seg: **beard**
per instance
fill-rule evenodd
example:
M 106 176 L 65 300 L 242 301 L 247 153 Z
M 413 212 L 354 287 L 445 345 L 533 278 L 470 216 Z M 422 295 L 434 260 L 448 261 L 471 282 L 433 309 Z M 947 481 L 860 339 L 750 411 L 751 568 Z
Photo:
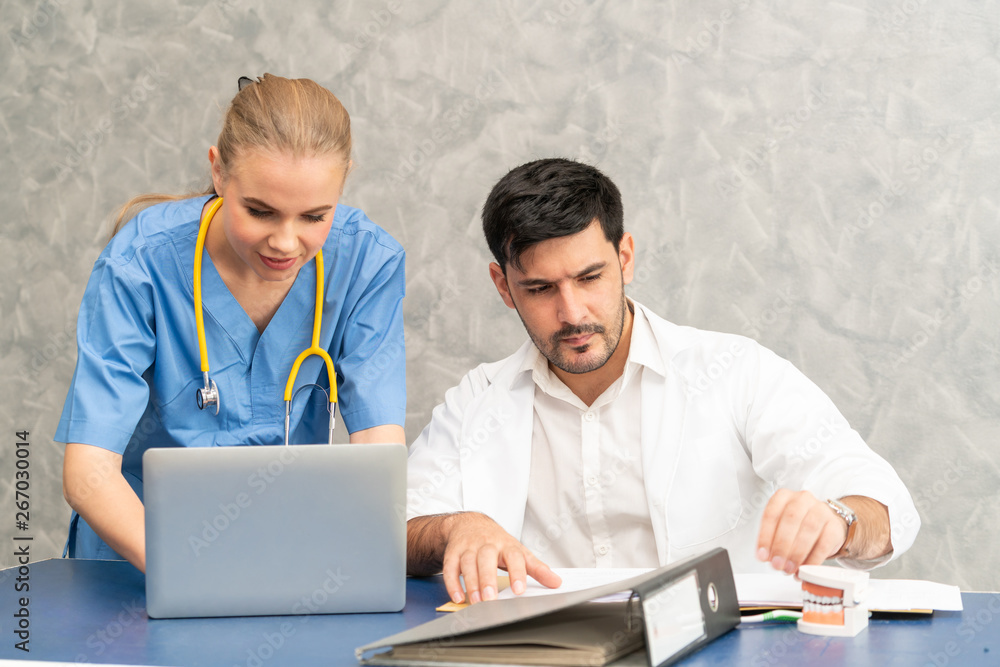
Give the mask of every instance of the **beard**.
M 599 369 L 607 362 L 616 350 L 621 338 L 624 327 L 625 315 L 624 284 L 617 311 L 607 325 L 597 323 L 565 326 L 553 334 L 546 340 L 530 329 L 521 317 L 522 321 L 533 343 L 552 365 L 570 374 L 583 374 Z M 596 334 L 581 347 L 567 347 L 562 339 L 589 334 Z

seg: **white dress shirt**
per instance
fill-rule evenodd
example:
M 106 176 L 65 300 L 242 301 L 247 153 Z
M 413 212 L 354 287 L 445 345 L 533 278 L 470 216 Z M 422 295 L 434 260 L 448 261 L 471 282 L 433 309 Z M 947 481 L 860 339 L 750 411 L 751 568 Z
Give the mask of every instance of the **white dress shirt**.
M 616 554 L 634 550 L 612 509 L 624 501 L 608 497 L 637 490 L 644 500 L 626 507 L 630 522 L 650 524 L 659 566 L 720 547 L 727 548 L 735 572 L 770 572 L 770 565 L 756 559 L 756 541 L 764 506 L 777 488 L 805 489 L 822 499 L 858 495 L 871 497 L 888 507 L 894 552 L 885 559 L 861 565 L 872 567 L 909 549 L 921 523 L 906 487 L 888 463 L 869 448 L 823 392 L 785 360 L 747 338 L 674 325 L 635 302 L 636 321 L 647 320 L 656 351 L 651 359 L 640 359 L 641 343 L 630 350 L 631 376 L 616 391 L 628 392 L 632 384 L 638 384 L 639 401 L 619 395 L 610 419 L 617 419 L 619 403 L 638 425 L 639 467 L 642 483 L 631 481 L 601 495 L 599 510 L 581 512 L 583 551 L 598 564 L 594 549 L 610 542 Z M 534 446 L 537 396 L 552 398 L 533 380 L 534 361 L 525 369 L 525 360 L 538 352 L 529 339 L 510 357 L 472 369 L 435 409 L 431 421 L 410 448 L 406 517 L 472 510 L 489 516 L 515 538 L 531 542 L 525 531 L 526 519 L 535 521 L 532 532 L 546 531 L 572 501 L 560 499 L 529 512 L 528 505 L 542 482 L 543 457 Z M 576 437 L 556 437 L 543 417 L 542 428 L 549 443 L 578 442 L 577 485 L 593 458 L 583 460 L 583 428 Z M 599 434 L 598 477 L 614 466 L 616 450 L 607 447 Z M 617 424 L 630 435 L 615 438 L 617 447 L 632 447 L 635 424 Z M 609 413 L 610 403 L 602 406 L 601 423 Z M 630 565 L 612 556 L 613 565 Z
M 588 406 L 554 374 L 546 358 L 535 347 L 525 358 L 521 369 L 530 373 L 535 385 L 531 462 L 528 498 L 525 510 L 523 543 L 551 567 L 656 567 L 658 559 L 643 481 L 640 445 L 640 376 L 647 364 L 656 362 L 655 341 L 643 312 L 634 315 L 628 359 L 623 374 Z

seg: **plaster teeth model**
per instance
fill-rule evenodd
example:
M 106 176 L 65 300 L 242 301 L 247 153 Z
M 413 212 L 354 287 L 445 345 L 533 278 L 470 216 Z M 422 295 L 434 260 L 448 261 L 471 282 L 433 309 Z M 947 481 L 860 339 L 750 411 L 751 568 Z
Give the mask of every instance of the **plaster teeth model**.
M 869 579 L 869 573 L 829 566 L 815 565 L 804 565 L 799 568 L 798 575 L 802 582 L 804 606 L 802 619 L 798 620 L 798 629 L 803 632 L 818 635 L 849 637 L 855 636 L 868 625 L 867 595 Z

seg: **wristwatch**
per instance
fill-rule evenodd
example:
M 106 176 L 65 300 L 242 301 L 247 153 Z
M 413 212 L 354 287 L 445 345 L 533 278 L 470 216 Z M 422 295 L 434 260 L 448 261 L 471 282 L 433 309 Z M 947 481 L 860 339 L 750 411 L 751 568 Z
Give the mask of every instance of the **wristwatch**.
M 838 552 L 837 557 L 850 555 L 848 547 L 853 536 L 857 523 L 857 517 L 854 511 L 840 500 L 833 499 L 829 499 L 825 502 L 847 523 L 847 535 L 843 546 Z

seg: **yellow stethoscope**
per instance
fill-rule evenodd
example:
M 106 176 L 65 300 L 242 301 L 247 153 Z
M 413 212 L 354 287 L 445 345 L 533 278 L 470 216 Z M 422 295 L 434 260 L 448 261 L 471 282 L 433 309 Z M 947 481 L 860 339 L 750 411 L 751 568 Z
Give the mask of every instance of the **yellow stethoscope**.
M 285 412 L 284 433 L 284 445 L 289 445 L 290 410 L 293 397 L 293 386 L 302 362 L 311 355 L 318 355 L 325 362 L 330 382 L 329 392 L 315 384 L 304 384 L 299 390 L 311 386 L 317 386 L 328 396 L 329 426 L 328 443 L 333 444 L 337 396 L 336 377 L 332 360 L 327 351 L 319 346 L 322 317 L 324 286 L 324 267 L 321 249 L 315 256 L 316 278 L 315 312 L 311 346 L 300 353 L 292 366 L 284 391 Z M 202 215 L 195 251 L 193 284 L 196 325 L 200 356 L 200 365 L 203 376 L 204 387 L 197 389 L 196 400 L 198 408 L 202 410 L 214 405 L 217 416 L 220 408 L 220 395 L 215 381 L 210 379 L 203 311 L 201 282 L 203 249 L 209 226 L 214 216 L 223 203 L 223 198 L 217 197 Z

